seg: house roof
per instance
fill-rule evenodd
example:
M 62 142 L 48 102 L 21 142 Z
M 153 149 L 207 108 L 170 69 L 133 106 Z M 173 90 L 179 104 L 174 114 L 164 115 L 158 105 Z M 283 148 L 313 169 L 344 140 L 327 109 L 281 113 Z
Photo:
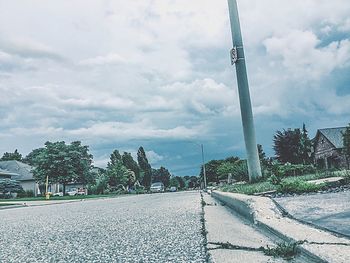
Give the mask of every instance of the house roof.
M 31 166 L 21 162 L 13 160 L 9 161 L 0 161 L 0 169 L 5 170 L 11 173 L 11 179 L 16 180 L 22 181 L 25 180 L 34 180 L 33 175 L 33 173 L 31 171 L 32 167 Z
M 0 177 L 12 178 L 10 177 L 13 176 L 17 176 L 19 175 L 15 173 L 11 173 L 10 171 L 2 169 L 0 169 Z
M 319 129 L 318 132 L 319 132 L 325 136 L 336 148 L 342 148 L 344 147 L 343 142 L 343 137 L 342 133 L 343 133 L 346 131 L 346 127 L 338 127 L 336 128 L 331 128 Z

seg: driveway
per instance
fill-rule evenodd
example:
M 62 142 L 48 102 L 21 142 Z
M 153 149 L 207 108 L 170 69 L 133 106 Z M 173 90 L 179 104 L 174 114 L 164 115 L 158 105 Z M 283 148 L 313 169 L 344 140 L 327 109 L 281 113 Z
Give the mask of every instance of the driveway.
M 350 236 L 350 191 L 343 192 L 333 193 L 307 195 L 292 197 L 275 198 L 276 201 L 291 214 L 298 219 L 300 219 L 331 230 Z

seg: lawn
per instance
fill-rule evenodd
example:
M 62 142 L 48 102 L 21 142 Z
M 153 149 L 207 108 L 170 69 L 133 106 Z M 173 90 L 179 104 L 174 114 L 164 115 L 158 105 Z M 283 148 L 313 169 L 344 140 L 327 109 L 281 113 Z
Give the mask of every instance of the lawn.
M 333 172 L 326 172 L 297 176 L 281 177 L 282 182 L 287 186 L 291 187 L 295 187 L 295 192 L 311 192 L 324 189 L 324 185 L 320 185 L 320 188 L 316 187 L 312 184 L 306 183 L 306 181 L 319 179 L 331 177 L 341 176 L 345 178 L 345 183 L 350 183 L 350 171 L 337 171 Z M 283 188 L 278 185 L 272 184 L 267 178 L 261 181 L 256 183 L 248 183 L 231 185 L 227 185 L 220 187 L 220 190 L 227 192 L 232 192 L 246 194 L 251 195 L 257 193 L 265 192 L 274 190 L 279 191 L 283 191 Z

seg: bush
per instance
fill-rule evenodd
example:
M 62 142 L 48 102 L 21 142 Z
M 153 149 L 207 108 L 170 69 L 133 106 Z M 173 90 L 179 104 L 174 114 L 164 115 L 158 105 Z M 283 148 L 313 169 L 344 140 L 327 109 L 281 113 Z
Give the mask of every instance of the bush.
M 282 165 L 280 164 L 274 164 L 272 168 L 272 172 L 277 176 L 282 176 L 280 177 L 289 176 L 298 176 L 308 174 L 312 174 L 316 172 L 316 168 L 312 165 L 307 165 L 299 164 L 295 165 L 291 164 L 286 164 Z
M 284 180 L 283 179 L 277 189 L 278 192 L 285 193 L 299 193 L 316 192 L 321 190 L 325 188 L 327 186 L 324 184 L 318 184 L 318 185 L 311 183 L 306 182 L 301 180 L 297 180 L 290 182 L 288 182 Z
M 276 174 L 275 176 L 274 174 L 270 176 L 268 180 L 271 184 L 275 185 L 279 185 L 281 182 L 281 178 L 276 176 Z
M 19 182 L 15 180 L 7 179 L 1 179 L 0 182 L 0 193 L 4 193 L 2 194 L 9 193 L 18 193 L 23 192 L 23 189 Z
M 34 191 L 30 190 L 28 190 L 19 192 L 18 193 L 17 197 L 19 198 L 34 197 Z

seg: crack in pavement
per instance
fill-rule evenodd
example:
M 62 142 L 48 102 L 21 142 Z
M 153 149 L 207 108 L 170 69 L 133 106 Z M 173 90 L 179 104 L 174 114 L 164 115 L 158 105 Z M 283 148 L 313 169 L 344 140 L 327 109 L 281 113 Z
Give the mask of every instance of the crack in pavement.
M 301 244 L 307 243 L 308 244 L 323 245 L 335 245 L 350 246 L 350 243 L 346 243 L 334 242 L 317 242 L 313 241 L 303 240 L 304 241 L 299 241 L 296 243 Z
M 255 248 L 251 247 L 247 247 L 243 246 L 234 245 L 228 242 L 225 243 L 221 242 L 208 242 L 208 244 L 215 245 L 219 246 L 218 247 L 212 248 L 208 248 L 208 250 L 223 249 L 237 250 L 254 251 L 259 251 L 263 252 L 264 251 L 264 247 Z

